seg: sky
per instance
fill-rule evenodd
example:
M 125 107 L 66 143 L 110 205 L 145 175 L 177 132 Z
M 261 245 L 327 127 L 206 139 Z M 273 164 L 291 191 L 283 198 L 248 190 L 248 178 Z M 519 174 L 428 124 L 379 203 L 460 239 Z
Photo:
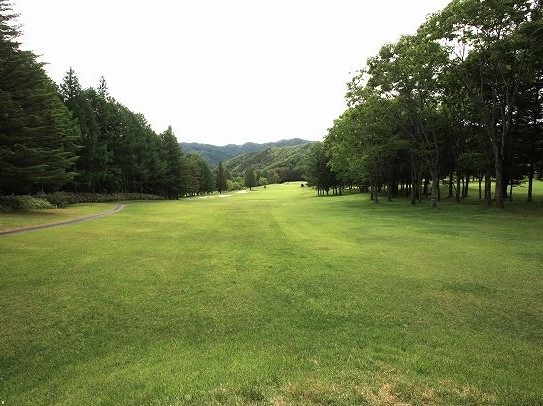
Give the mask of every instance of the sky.
M 170 124 L 180 142 L 198 142 L 216 145 L 268 142 L 298 137 L 309 140 L 321 140 L 338 116 L 346 109 L 346 84 L 369 57 L 377 53 L 382 44 L 396 41 L 401 35 L 414 33 L 428 14 L 443 9 L 449 0 L 168 0 L 100 0 L 84 1 L 62 0 L 14 0 L 14 10 L 20 14 L 18 21 L 22 26 L 22 48 L 34 51 L 46 65 L 46 72 L 58 84 L 70 67 L 74 69 L 83 87 L 98 87 L 100 76 L 105 76 L 111 96 L 133 111 L 142 113 L 156 132 L 163 132 Z

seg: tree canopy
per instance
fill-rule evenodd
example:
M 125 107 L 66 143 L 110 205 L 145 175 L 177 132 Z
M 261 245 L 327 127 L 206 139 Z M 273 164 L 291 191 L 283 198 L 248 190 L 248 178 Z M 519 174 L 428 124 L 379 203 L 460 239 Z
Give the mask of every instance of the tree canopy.
M 132 192 L 158 194 L 168 198 L 174 198 L 213 191 L 211 170 L 203 160 L 193 156 L 184 156 L 171 127 L 161 134 L 154 132 L 142 114 L 133 112 L 110 96 L 105 78 L 101 77 L 97 89 L 82 87 L 75 71 L 70 67 L 58 88 L 47 76 L 42 65 L 33 53 L 21 50 L 17 39 L 20 34 L 8 1 L 0 0 L 0 118 L 0 194 L 19 194 L 62 190 L 78 192 Z
M 541 93 L 543 78 L 541 41 L 543 29 L 541 2 L 528 0 L 454 0 L 443 10 L 428 17 L 415 34 L 402 36 L 396 43 L 384 44 L 377 55 L 369 59 L 348 85 L 347 100 L 350 108 L 336 120 L 326 137 L 329 165 L 343 181 L 354 182 L 361 186 L 370 185 L 373 197 L 377 197 L 378 191 L 386 189 L 390 197 L 396 195 L 399 188 L 407 193 L 415 204 L 429 189 L 433 208 L 438 203 L 440 182 L 447 180 L 451 197 L 455 188 L 457 201 L 468 192 L 466 186 L 460 193 L 460 181 L 467 183 L 472 177 L 485 182 L 485 200 L 490 204 L 492 195 L 490 184 L 495 181 L 494 197 L 497 207 L 503 208 L 508 186 L 528 179 L 530 200 L 533 177 L 543 172 L 542 102 Z

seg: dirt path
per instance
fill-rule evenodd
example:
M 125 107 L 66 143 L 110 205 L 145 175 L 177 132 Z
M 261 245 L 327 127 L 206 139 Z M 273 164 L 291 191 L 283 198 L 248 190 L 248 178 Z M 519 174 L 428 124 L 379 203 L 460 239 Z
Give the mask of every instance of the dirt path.
M 86 216 L 73 219 L 50 223 L 37 225 L 27 226 L 15 229 L 0 231 L 0 237 L 3 236 L 33 231 L 46 228 L 56 227 L 62 225 L 79 223 L 85 221 L 102 217 L 116 213 L 122 210 L 126 206 L 122 204 L 118 204 L 113 207 L 105 211 L 98 213 Z

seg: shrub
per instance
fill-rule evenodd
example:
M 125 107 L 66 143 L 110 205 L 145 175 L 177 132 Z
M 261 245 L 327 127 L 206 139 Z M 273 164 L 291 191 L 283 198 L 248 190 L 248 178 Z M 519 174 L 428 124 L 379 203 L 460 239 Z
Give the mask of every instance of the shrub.
M 35 210 L 52 209 L 58 207 L 47 200 L 41 197 L 36 197 L 25 195 L 23 196 L 0 196 L 0 212 L 21 211 Z
M 42 194 L 35 196 L 0 196 L 0 212 L 49 209 L 66 207 L 68 205 L 78 203 L 93 203 L 132 200 L 163 200 L 163 197 L 156 195 L 140 193 L 115 193 L 109 194 L 87 193 L 54 192 L 56 193 Z
M 228 179 L 227 182 L 228 191 L 233 191 L 240 190 L 244 188 L 244 179 L 240 177 L 237 177 L 232 179 Z
M 70 204 L 81 203 L 91 203 L 106 202 L 132 200 L 163 200 L 163 197 L 157 195 L 141 193 L 80 193 L 58 192 L 44 195 L 40 196 L 42 197 L 58 207 L 64 207 Z

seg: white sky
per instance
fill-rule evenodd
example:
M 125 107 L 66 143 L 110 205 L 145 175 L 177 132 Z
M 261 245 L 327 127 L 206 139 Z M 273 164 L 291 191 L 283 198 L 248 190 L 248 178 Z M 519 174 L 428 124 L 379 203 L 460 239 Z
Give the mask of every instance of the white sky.
M 346 85 L 354 71 L 364 66 L 366 59 L 375 54 L 383 43 L 397 40 L 400 35 L 413 33 L 428 14 L 444 7 L 449 0 L 190 0 L 84 0 L 14 0 L 14 10 L 21 14 L 18 22 L 23 24 L 23 47 L 41 55 L 51 78 L 59 83 L 70 66 L 74 68 L 83 87 L 97 87 L 101 75 L 105 76 L 111 95 L 133 111 L 143 113 L 155 131 L 162 132 L 170 124 L 180 141 L 222 145 L 230 143 L 265 142 L 297 137 L 312 140 L 322 139 L 335 118 L 345 110 Z

